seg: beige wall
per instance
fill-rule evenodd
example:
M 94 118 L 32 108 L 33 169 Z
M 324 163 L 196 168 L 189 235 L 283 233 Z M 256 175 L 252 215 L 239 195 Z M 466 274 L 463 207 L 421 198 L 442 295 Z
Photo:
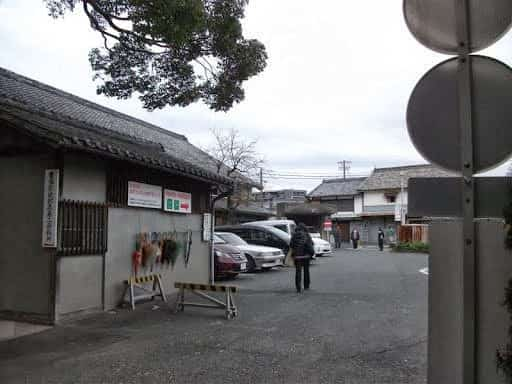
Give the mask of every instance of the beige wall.
M 209 243 L 202 242 L 202 215 L 186 215 L 170 214 L 148 209 L 120 208 L 109 209 L 109 227 L 108 250 L 106 257 L 106 267 L 105 304 L 107 309 L 112 308 L 120 304 L 125 286 L 123 282 L 131 276 L 132 270 L 131 258 L 135 250 L 136 234 L 142 232 L 165 232 L 174 231 L 181 232 L 189 229 L 193 231 L 193 241 L 189 265 L 187 269 L 184 264 L 184 259 L 180 256 L 177 261 L 174 269 L 160 268 L 154 271 L 163 274 L 163 282 L 167 294 L 174 292 L 174 282 L 178 280 L 187 282 L 208 283 L 209 277 Z M 145 273 L 151 273 L 148 268 Z

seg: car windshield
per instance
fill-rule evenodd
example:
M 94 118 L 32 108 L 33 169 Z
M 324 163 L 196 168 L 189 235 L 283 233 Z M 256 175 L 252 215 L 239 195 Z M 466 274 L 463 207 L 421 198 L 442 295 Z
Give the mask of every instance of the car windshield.
M 215 234 L 214 235 L 213 240 L 214 238 L 214 244 L 225 244 L 226 242 L 226 241 L 222 239 L 222 238 Z
M 234 234 L 230 233 L 223 233 L 221 234 L 216 234 L 216 236 L 220 238 L 226 242 L 232 245 L 247 245 L 248 243 L 238 236 Z
M 276 224 L 278 225 L 274 225 L 273 227 L 285 232 L 286 233 L 288 233 L 288 226 L 285 224 Z

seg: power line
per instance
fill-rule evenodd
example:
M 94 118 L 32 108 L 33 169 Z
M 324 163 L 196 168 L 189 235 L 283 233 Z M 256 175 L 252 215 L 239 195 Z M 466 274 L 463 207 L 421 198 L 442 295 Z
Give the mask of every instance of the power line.
M 269 175 L 289 175 L 293 176 L 297 175 L 302 176 L 302 175 L 311 176 L 333 176 L 333 174 L 327 173 L 320 173 L 304 172 L 300 172 L 280 171 L 264 171 L 264 174 Z
M 300 179 L 307 180 L 317 180 L 340 179 L 340 177 L 338 176 L 332 177 L 318 176 L 296 175 L 290 176 L 272 175 L 268 175 L 264 177 L 267 179 L 288 179 L 295 180 L 293 179 L 302 180 Z M 369 175 L 351 175 L 350 178 L 357 178 L 366 177 Z

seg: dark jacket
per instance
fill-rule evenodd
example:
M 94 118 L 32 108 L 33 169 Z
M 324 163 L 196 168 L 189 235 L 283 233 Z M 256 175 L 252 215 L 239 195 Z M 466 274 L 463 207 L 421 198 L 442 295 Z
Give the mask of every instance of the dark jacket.
M 359 232 L 354 230 L 351 233 L 351 240 L 356 240 L 357 242 L 360 238 Z
M 292 255 L 294 259 L 298 260 L 305 259 L 309 258 L 314 255 L 314 248 L 312 239 L 310 235 L 305 231 L 297 227 L 291 239 L 290 243 L 290 247 L 292 251 Z

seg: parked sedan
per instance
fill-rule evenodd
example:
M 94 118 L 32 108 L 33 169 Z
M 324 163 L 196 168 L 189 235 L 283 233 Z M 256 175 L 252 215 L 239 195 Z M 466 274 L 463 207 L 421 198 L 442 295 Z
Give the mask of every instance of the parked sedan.
M 239 249 L 231 245 L 227 244 L 224 240 L 217 236 L 214 236 L 214 255 L 215 277 L 236 277 L 238 274 L 247 270 L 247 258 L 241 253 Z
M 235 225 L 231 226 L 222 226 L 215 228 L 220 232 L 229 232 L 237 235 L 250 244 L 274 247 L 282 250 L 284 255 L 286 255 L 288 251 L 290 242 L 290 237 L 288 234 L 281 230 L 271 227 L 259 225 Z
M 321 239 L 321 235 L 318 233 L 310 233 L 310 234 L 312 238 L 315 251 L 315 256 L 324 256 L 332 254 L 332 250 L 331 245 L 328 241 Z
M 281 249 L 272 247 L 248 244 L 245 240 L 233 233 L 227 232 L 216 232 L 215 234 L 230 245 L 231 245 L 239 249 L 243 255 L 247 258 L 248 264 L 247 270 L 252 271 L 258 269 L 267 270 L 277 266 L 282 266 L 285 255 Z

